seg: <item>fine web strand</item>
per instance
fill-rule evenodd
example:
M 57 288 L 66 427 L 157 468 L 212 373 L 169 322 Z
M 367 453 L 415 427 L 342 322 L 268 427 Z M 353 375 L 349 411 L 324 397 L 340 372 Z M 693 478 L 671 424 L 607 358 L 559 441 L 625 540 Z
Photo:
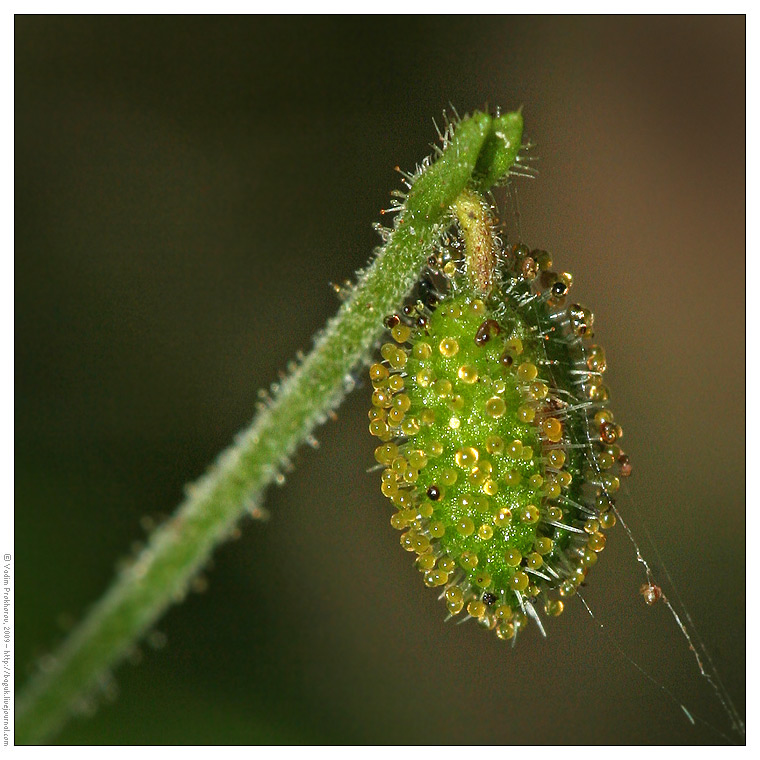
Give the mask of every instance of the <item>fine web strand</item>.
M 665 693 L 680 709 L 692 725 L 701 724 L 724 739 L 729 744 L 736 744 L 733 740 L 710 722 L 693 713 L 664 684 L 655 678 L 630 656 L 625 651 L 606 626 L 591 609 L 585 599 L 580 593 L 576 593 L 587 612 L 602 632 L 606 633 L 608 639 L 618 653 L 656 687 Z
M 733 728 L 742 738 L 746 738 L 745 726 L 699 634 L 691 616 L 676 587 L 666 564 L 663 560 L 640 512 L 635 506 L 635 502 L 626 486 L 625 491 L 632 508 L 636 513 L 649 543 L 667 579 L 670 587 L 686 621 L 680 616 L 668 597 L 663 592 L 661 599 L 671 614 L 692 652 L 701 675 L 707 680 L 730 720 Z M 644 566 L 648 584 L 656 586 L 654 575 L 637 542 L 630 528 L 619 512 L 617 506 L 613 506 L 616 517 L 622 526 L 635 551 L 637 561 Z

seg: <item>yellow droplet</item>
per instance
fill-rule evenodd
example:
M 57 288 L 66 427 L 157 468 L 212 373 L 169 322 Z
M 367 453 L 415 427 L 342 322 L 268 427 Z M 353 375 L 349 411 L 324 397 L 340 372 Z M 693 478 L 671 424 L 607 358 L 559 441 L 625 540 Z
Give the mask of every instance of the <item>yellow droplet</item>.
M 419 431 L 419 425 L 416 419 L 412 417 L 404 419 L 401 425 L 401 430 L 403 434 L 409 436 L 416 435 Z
M 427 463 L 427 458 L 422 450 L 413 450 L 407 453 L 407 458 L 410 465 L 414 468 L 418 470 L 422 469 Z
M 403 323 L 400 323 L 391 329 L 391 334 L 395 341 L 401 344 L 405 343 L 409 338 L 411 334 L 411 328 Z
M 507 485 L 512 486 L 517 486 L 521 482 L 522 476 L 520 472 L 516 470 L 512 470 L 507 472 L 504 476 L 504 480 Z
M 458 417 L 452 416 L 449 420 L 448 426 L 453 430 L 458 430 L 461 424 L 461 423 L 460 419 Z
M 594 421 L 600 426 L 605 423 L 609 423 L 613 422 L 614 417 L 612 411 L 608 409 L 604 409 L 597 412 L 594 417 Z
M 435 440 L 428 444 L 427 452 L 429 457 L 435 457 L 440 456 L 443 452 L 443 445 L 439 441 Z
M 527 405 L 522 405 L 518 407 L 517 414 L 518 418 L 521 422 L 530 423 L 535 419 L 535 415 L 536 411 L 534 407 Z
M 454 601 L 458 599 L 462 599 L 463 595 L 461 589 L 455 586 L 452 586 L 445 591 L 444 595 L 447 601 Z
M 477 533 L 479 538 L 486 541 L 490 540 L 493 536 L 493 528 L 486 524 L 482 524 L 478 529 Z
M 486 451 L 492 455 L 501 455 L 504 451 L 504 440 L 499 436 L 494 435 L 488 437 L 486 440 Z
M 491 479 L 487 479 L 482 487 L 483 492 L 489 496 L 493 496 L 499 491 L 498 485 L 495 481 Z
M 565 452 L 560 449 L 553 449 L 549 451 L 548 456 L 549 463 L 553 468 L 557 469 L 561 469 L 564 465 L 566 458 Z
M 606 541 L 605 536 L 601 533 L 597 533 L 589 537 L 588 547 L 595 552 L 600 552 L 604 549 Z
M 397 512 L 390 519 L 390 523 L 393 528 L 397 530 L 400 530 L 408 526 L 408 522 L 401 513 Z
M 387 385 L 392 392 L 397 393 L 404 389 L 404 379 L 401 375 L 397 374 L 393 374 L 388 378 Z
M 478 450 L 473 447 L 465 447 L 456 452 L 455 459 L 458 466 L 467 469 L 474 467 L 478 463 L 479 454 Z
M 474 523 L 471 518 L 467 517 L 463 517 L 456 523 L 456 529 L 459 534 L 465 536 L 465 537 L 471 535 L 474 531 L 475 528 Z
M 516 591 L 524 591 L 528 587 L 529 583 L 529 579 L 526 573 L 519 571 L 512 576 L 509 582 L 510 588 Z
M 431 409 L 425 409 L 419 414 L 419 419 L 421 424 L 427 426 L 434 424 L 435 420 L 435 412 Z
M 446 379 L 439 379 L 434 382 L 433 388 L 439 397 L 444 398 L 450 395 L 452 391 L 452 385 L 450 381 Z
M 537 552 L 529 554 L 526 558 L 526 563 L 529 568 L 534 569 L 539 569 L 543 565 L 543 561 L 542 556 Z
M 390 464 L 398 454 L 398 447 L 392 443 L 387 443 L 380 446 L 375 449 L 375 459 L 381 464 Z
M 551 442 L 558 442 L 562 437 L 562 425 L 559 420 L 553 417 L 549 417 L 541 421 L 540 426 L 541 431 Z
M 392 396 L 388 391 L 381 389 L 376 389 L 372 395 L 371 401 L 373 406 L 386 408 L 391 406 L 392 401 Z
M 540 381 L 534 381 L 530 386 L 528 391 L 530 396 L 535 400 L 539 400 L 543 399 L 547 396 L 548 392 L 548 386 L 544 383 Z
M 512 516 L 511 511 L 507 508 L 502 508 L 494 515 L 493 520 L 494 524 L 498 527 L 505 528 L 510 524 Z
M 381 491 L 386 497 L 390 498 L 396 495 L 398 491 L 398 485 L 394 482 L 383 482 L 381 485 Z
M 525 382 L 533 381 L 537 376 L 537 368 L 532 362 L 524 362 L 518 368 L 517 373 L 519 379 Z
M 444 337 L 439 344 L 439 350 L 442 355 L 447 358 L 450 358 L 457 354 L 459 350 L 459 343 L 452 337 Z
M 402 393 L 397 395 L 393 398 L 391 406 L 404 412 L 408 411 L 411 406 L 411 402 L 408 395 Z
M 546 555 L 551 551 L 553 546 L 553 542 L 551 538 L 545 537 L 541 537 L 535 540 L 535 548 L 537 552 L 541 555 Z
M 412 354 L 415 359 L 422 360 L 429 359 L 432 355 L 432 348 L 429 343 L 424 342 L 420 342 L 415 344 L 412 350 Z
M 600 526 L 598 520 L 594 519 L 588 519 L 584 524 L 584 531 L 590 535 L 596 533 L 599 529 Z
M 476 575 L 474 579 L 475 585 L 481 588 L 487 588 L 491 585 L 492 581 L 491 575 L 487 571 L 483 570 Z
M 440 478 L 441 482 L 445 485 L 450 486 L 455 484 L 457 479 L 457 475 L 456 471 L 450 468 L 446 468 L 441 471 Z
M 561 520 L 563 518 L 563 514 L 562 509 L 556 506 L 550 506 L 547 512 L 549 519 L 556 522 Z
M 422 368 L 417 374 L 415 379 L 418 385 L 423 388 L 427 388 L 431 383 L 433 378 L 431 370 L 427 368 Z
M 478 373 L 476 368 L 470 365 L 461 365 L 458 370 L 458 377 L 464 382 L 468 384 L 472 384 L 476 382 L 478 378 Z
M 472 497 L 472 507 L 479 512 L 483 513 L 490 512 L 490 503 L 489 499 L 485 495 L 477 494 Z
M 535 505 L 528 505 L 519 511 L 520 520 L 527 524 L 534 524 L 538 522 L 539 518 L 539 511 Z
M 388 413 L 388 421 L 392 426 L 396 426 L 400 425 L 404 418 L 404 412 L 397 408 L 391 408 Z
M 380 364 L 376 363 L 370 367 L 369 374 L 372 381 L 381 381 L 386 379 L 389 375 L 387 368 Z
M 466 551 L 462 553 L 459 561 L 462 566 L 466 569 L 471 570 L 478 566 L 478 559 L 477 555 L 472 552 Z
M 512 567 L 517 567 L 520 563 L 522 559 L 522 556 L 519 550 L 513 548 L 508 550 L 505 554 L 505 559 L 506 563 Z
M 422 518 L 429 519 L 433 514 L 434 509 L 432 505 L 428 502 L 422 502 L 418 507 L 419 514 Z
M 407 354 L 403 349 L 397 348 L 393 354 L 388 360 L 391 367 L 395 369 L 401 369 L 405 367 L 408 358 Z
M 497 419 L 503 416 L 506 410 L 506 404 L 503 399 L 497 396 L 494 396 L 487 401 L 485 405 L 486 413 L 492 417 Z
M 369 432 L 374 436 L 381 438 L 389 432 L 388 425 L 382 420 L 373 420 L 369 426 Z

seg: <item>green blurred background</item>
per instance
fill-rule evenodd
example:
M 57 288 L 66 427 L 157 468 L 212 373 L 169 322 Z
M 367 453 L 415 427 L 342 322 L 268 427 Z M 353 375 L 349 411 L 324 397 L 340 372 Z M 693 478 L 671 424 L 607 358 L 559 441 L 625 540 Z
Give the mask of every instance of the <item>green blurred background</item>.
M 431 121 L 451 101 L 461 113 L 487 105 L 524 108 L 526 136 L 538 145 L 540 178 L 516 183 L 525 242 L 552 250 L 558 265 L 576 274 L 575 297 L 591 306 L 609 359 L 613 404 L 634 463 L 631 494 L 619 502 L 645 546 L 642 515 L 742 714 L 745 688 L 744 407 L 744 18 L 409 17 L 16 17 L 15 123 L 17 684 L 108 586 L 117 561 L 145 536 L 140 519 L 173 510 L 183 489 L 252 416 L 258 393 L 337 308 L 328 284 L 350 278 L 379 242 L 370 227 L 399 181 L 392 167 L 414 168 L 436 136 Z M 141 658 L 114 673 L 120 696 L 96 700 L 92 717 L 75 719 L 57 739 L 63 743 L 708 743 L 722 739 L 702 726 L 692 728 L 674 704 L 614 651 L 610 636 L 698 713 L 725 730 L 725 718 L 663 607 L 646 608 L 637 592 L 643 577 L 621 529 L 616 527 L 585 595 L 609 633 L 602 633 L 578 603 L 550 624 L 546 641 L 531 628 L 514 650 L 473 625 L 443 624 L 444 611 L 400 547 L 374 472 L 364 387 L 319 432 L 320 450 L 303 450 L 284 488 L 270 491 L 268 525 L 245 522 L 241 538 L 216 552 L 208 587 L 165 615 Z

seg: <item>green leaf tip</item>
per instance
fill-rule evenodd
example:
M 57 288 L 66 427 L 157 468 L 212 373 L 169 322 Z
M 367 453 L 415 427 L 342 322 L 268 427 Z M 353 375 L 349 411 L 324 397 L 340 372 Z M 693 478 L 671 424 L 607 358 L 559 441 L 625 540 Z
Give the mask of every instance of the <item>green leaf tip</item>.
M 523 119 L 521 111 L 507 113 L 492 119 L 489 134 L 484 142 L 474 170 L 477 185 L 480 190 L 487 191 L 493 186 L 506 181 L 512 166 L 515 162 L 522 143 Z

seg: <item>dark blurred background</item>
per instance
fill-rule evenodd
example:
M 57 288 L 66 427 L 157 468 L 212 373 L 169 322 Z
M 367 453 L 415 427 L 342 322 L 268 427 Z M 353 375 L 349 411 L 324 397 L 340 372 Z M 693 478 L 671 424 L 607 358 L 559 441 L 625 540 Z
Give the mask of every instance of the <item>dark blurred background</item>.
M 524 107 L 527 137 L 537 144 L 539 179 L 516 182 L 523 237 L 576 275 L 575 297 L 595 309 L 600 342 L 607 348 L 614 408 L 635 466 L 629 495 L 619 501 L 647 553 L 643 517 L 739 709 L 744 712 L 745 601 L 744 488 L 745 25 L 743 17 L 616 18 L 514 17 L 26 17 L 16 17 L 15 123 L 17 684 L 109 585 L 116 564 L 145 536 L 140 519 L 173 510 L 183 489 L 252 416 L 258 393 L 338 307 L 327 282 L 341 282 L 364 264 L 378 241 L 371 228 L 398 182 L 393 165 L 412 169 L 436 138 L 432 122 L 451 101 L 461 113 L 486 106 Z M 546 641 L 532 627 L 513 649 L 473 625 L 443 624 L 444 610 L 400 548 L 373 464 L 365 388 L 357 391 L 319 434 L 321 449 L 303 451 L 285 486 L 268 494 L 269 524 L 244 523 L 241 539 L 217 550 L 206 590 L 165 615 L 139 663 L 122 665 L 116 672 L 117 700 L 98 700 L 92 717 L 75 719 L 57 739 L 64 743 L 709 743 L 723 739 L 701 725 L 693 728 L 674 704 L 616 652 L 612 639 L 705 719 L 726 731 L 726 720 L 664 607 L 646 608 L 637 590 L 644 579 L 621 527 L 615 528 L 585 596 L 606 628 L 603 633 L 577 602 L 550 624 Z

